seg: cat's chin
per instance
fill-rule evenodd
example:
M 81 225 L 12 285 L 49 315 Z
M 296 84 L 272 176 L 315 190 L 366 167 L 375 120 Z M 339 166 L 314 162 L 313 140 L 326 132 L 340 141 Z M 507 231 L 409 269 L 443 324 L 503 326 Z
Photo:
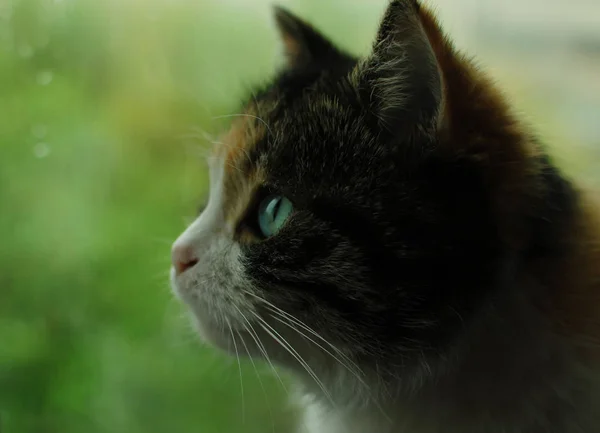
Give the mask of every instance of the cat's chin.
M 251 334 L 246 327 L 236 326 L 235 322 L 228 324 L 218 323 L 205 316 L 192 310 L 190 314 L 193 325 L 201 341 L 210 346 L 225 353 L 225 354 L 236 357 L 250 357 L 260 359 L 264 359 L 264 349 L 270 353 L 274 353 L 271 343 L 261 331 L 254 326 Z M 263 347 L 258 346 L 257 339 L 260 339 L 260 343 Z
M 177 278 L 174 269 L 171 269 L 171 276 L 170 274 L 172 292 L 184 305 L 187 310 L 194 328 L 201 341 L 206 344 L 229 353 L 233 353 L 235 349 L 231 333 L 225 324 L 220 324 L 213 319 L 200 301 L 198 295 L 195 290 L 191 290 L 187 285 Z
M 234 357 L 248 357 L 265 360 L 282 367 L 304 371 L 304 358 L 313 360 L 321 358 L 325 355 L 310 338 L 302 338 L 302 332 L 292 330 L 293 326 L 283 325 L 281 320 L 274 320 L 267 315 L 263 316 L 255 305 L 240 302 L 238 297 L 237 302 L 226 296 L 221 296 L 222 289 L 214 290 L 210 287 L 198 287 L 192 276 L 177 276 L 171 271 L 171 283 L 173 292 L 185 305 L 198 336 L 203 343 Z
M 230 331 L 217 324 L 198 316 L 196 313 L 192 312 L 190 314 L 194 329 L 202 342 L 208 345 L 224 352 L 229 355 L 236 355 L 236 348 L 237 342 L 235 343 Z

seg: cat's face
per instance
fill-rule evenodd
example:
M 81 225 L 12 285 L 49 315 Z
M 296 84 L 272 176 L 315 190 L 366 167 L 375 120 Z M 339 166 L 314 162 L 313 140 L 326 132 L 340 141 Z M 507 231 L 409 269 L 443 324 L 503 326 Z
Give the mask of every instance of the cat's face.
M 358 60 L 339 51 L 315 31 L 281 9 L 276 15 L 288 53 L 288 66 L 270 87 L 254 95 L 215 149 L 210 161 L 210 198 L 204 211 L 174 243 L 172 281 L 176 293 L 190 307 L 204 339 L 230 352 L 266 357 L 294 368 L 339 366 L 335 358 L 359 364 L 363 368 L 378 368 L 386 363 L 407 365 L 426 354 L 441 351 L 458 335 L 496 279 L 503 251 L 492 213 L 493 205 L 481 168 L 472 157 L 449 146 L 448 90 L 438 62 L 441 41 L 436 39 L 413 1 L 393 1 L 384 18 L 371 56 Z

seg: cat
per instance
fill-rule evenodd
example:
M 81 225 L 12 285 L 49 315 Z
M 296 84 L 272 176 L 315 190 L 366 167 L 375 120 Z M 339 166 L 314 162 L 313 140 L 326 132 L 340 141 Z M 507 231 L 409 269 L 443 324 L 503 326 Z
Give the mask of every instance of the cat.
M 270 84 L 254 91 L 210 155 L 210 194 L 205 210 L 173 243 L 171 281 L 175 293 L 188 307 L 202 339 L 228 353 L 261 358 L 293 373 L 298 381 L 305 416 L 299 430 L 311 433 L 600 433 L 600 220 L 591 196 L 562 173 L 532 130 L 516 116 L 494 83 L 471 60 L 455 48 L 432 12 L 416 0 L 389 1 L 369 54 L 359 59 L 339 48 L 313 26 L 277 5 L 274 13 L 286 61 Z

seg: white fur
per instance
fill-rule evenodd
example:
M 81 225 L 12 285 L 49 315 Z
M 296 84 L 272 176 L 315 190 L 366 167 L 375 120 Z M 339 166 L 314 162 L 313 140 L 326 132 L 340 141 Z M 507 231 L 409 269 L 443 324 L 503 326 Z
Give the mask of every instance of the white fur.
M 242 328 L 245 320 L 234 306 L 243 311 L 252 311 L 252 306 L 243 295 L 243 289 L 247 283 L 243 270 L 239 245 L 232 238 L 233 228 L 225 223 L 223 212 L 224 162 L 222 158 L 212 157 L 209 161 L 211 188 L 208 202 L 204 211 L 175 241 L 173 248 L 184 247 L 192 247 L 199 262 L 178 277 L 172 267 L 171 280 L 174 293 L 187 304 L 193 313 L 200 335 L 214 345 L 230 351 L 232 326 L 235 329 Z

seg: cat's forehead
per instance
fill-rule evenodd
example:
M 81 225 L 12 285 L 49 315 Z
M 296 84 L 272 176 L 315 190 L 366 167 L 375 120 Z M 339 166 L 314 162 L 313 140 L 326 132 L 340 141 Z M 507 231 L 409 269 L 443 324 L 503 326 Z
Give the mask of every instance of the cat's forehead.
M 360 121 L 360 114 L 356 112 L 356 105 L 349 102 L 351 98 L 342 91 L 336 92 L 323 92 L 316 90 L 292 98 L 281 91 L 260 99 L 253 98 L 236 117 L 229 129 L 222 137 L 214 152 L 225 158 L 228 163 L 235 166 L 258 165 L 265 160 L 261 156 L 272 154 L 283 146 L 291 150 L 297 142 L 325 139 L 330 141 L 340 134 L 348 131 L 348 125 L 353 125 Z
M 224 176 L 225 190 L 234 200 L 241 209 L 251 201 L 251 195 L 263 186 L 296 194 L 304 194 L 309 190 L 316 194 L 320 191 L 333 192 L 340 184 L 347 185 L 349 179 L 361 179 L 378 169 L 383 160 L 383 152 L 378 150 L 377 133 L 367 124 L 368 111 L 360 103 L 356 91 L 347 80 L 337 81 L 311 87 L 293 96 L 279 88 L 260 97 L 254 96 L 246 106 L 237 115 L 230 128 L 219 140 L 214 152 L 224 161 L 225 171 Z
M 213 151 L 214 156 L 225 161 L 229 171 L 245 160 L 248 154 L 260 140 L 264 139 L 267 130 L 265 122 L 257 122 L 260 118 L 257 111 L 253 105 L 249 105 L 240 113 L 234 116 L 235 118 L 229 128 L 220 138 L 215 144 Z
M 216 183 L 212 187 L 219 191 L 219 204 L 226 225 L 234 227 L 243 216 L 257 191 L 264 182 L 266 176 L 263 165 L 259 164 L 256 155 L 257 144 L 267 139 L 269 128 L 266 122 L 260 118 L 255 106 L 248 106 L 245 110 L 237 115 L 229 128 L 214 144 L 212 156 L 209 160 L 211 171 L 211 184 Z M 219 173 L 217 176 L 212 173 Z

